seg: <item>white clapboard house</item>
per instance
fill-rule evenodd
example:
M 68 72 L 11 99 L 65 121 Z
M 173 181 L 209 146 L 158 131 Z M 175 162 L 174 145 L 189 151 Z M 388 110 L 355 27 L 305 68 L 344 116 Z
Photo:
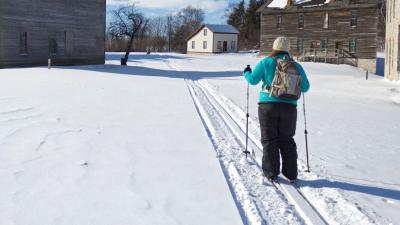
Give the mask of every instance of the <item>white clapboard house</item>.
M 204 24 L 195 32 L 191 36 L 187 38 L 187 53 L 214 53 L 237 52 L 238 50 L 237 45 L 238 41 L 238 37 L 239 31 L 231 25 L 222 25 Z

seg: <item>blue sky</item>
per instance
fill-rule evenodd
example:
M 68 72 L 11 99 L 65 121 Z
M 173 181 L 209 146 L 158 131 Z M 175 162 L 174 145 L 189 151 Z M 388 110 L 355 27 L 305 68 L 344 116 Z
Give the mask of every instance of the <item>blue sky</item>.
M 120 4 L 126 4 L 131 2 L 135 2 L 136 6 L 144 13 L 149 17 L 162 16 L 175 13 L 181 9 L 189 5 L 196 7 L 202 8 L 206 12 L 205 19 L 205 23 L 222 24 L 226 24 L 226 19 L 224 16 L 224 12 L 230 3 L 235 3 L 240 1 L 238 0 L 134 0 L 136 1 L 128 0 L 107 0 L 107 9 L 109 10 L 114 8 Z

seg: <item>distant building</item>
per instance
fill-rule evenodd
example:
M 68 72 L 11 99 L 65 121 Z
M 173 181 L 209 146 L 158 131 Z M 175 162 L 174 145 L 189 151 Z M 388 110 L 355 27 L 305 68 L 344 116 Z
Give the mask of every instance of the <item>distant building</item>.
M 238 51 L 237 45 L 238 41 L 238 37 L 239 31 L 231 25 L 218 25 L 206 24 L 201 26 L 197 31 L 187 38 L 187 53 L 215 53 L 234 52 Z
M 269 0 L 257 11 L 261 13 L 261 53 L 268 54 L 271 50 L 274 39 L 279 36 L 288 36 L 291 40 L 292 46 L 291 50 L 300 60 L 325 62 L 332 63 L 346 63 L 363 68 L 371 72 L 375 72 L 376 68 L 376 56 L 379 49 L 379 43 L 384 43 L 384 27 L 379 25 L 379 12 L 381 0 L 311 0 L 307 1 L 285 0 Z
M 388 0 L 386 10 L 387 14 L 386 21 L 386 50 L 385 73 L 385 78 L 392 80 L 400 80 L 400 43 L 399 45 L 400 37 L 400 3 L 396 0 Z
M 0 67 L 39 65 L 47 64 L 47 59 L 51 57 L 53 64 L 63 65 L 86 64 L 104 64 L 105 60 L 105 35 L 106 13 L 106 0 L 27 0 L 0 0 Z

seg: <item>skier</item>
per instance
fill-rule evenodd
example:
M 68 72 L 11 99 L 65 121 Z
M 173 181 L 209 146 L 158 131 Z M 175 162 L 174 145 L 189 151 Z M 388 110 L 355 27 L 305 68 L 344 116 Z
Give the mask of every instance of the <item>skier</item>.
M 271 181 L 276 181 L 280 171 L 280 158 L 282 158 L 282 174 L 293 183 L 297 178 L 298 174 L 297 165 L 297 147 L 294 138 L 297 120 L 297 101 L 301 94 L 308 91 L 310 86 L 307 76 L 301 65 L 292 60 L 289 53 L 290 47 L 290 40 L 285 37 L 279 37 L 274 41 L 272 53 L 257 64 L 253 72 L 249 65 L 244 71 L 245 78 L 249 84 L 256 85 L 262 81 L 262 90 L 259 96 L 259 119 L 261 131 L 261 142 L 263 146 L 263 152 L 262 167 L 264 175 Z M 297 72 L 298 81 L 297 88 L 299 93 L 295 99 L 290 99 L 277 96 L 273 89 L 275 86 L 275 78 L 282 68 L 283 63 L 288 62 Z M 281 81 L 287 79 L 280 79 Z

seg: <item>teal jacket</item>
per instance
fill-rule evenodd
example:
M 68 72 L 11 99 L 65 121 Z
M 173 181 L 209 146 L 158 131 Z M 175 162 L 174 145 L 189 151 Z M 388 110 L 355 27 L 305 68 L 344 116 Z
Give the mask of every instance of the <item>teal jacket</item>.
M 262 90 L 259 96 L 259 103 L 272 103 L 277 102 L 288 103 L 292 104 L 297 105 L 297 100 L 285 100 L 272 96 L 266 91 L 264 91 L 267 86 L 271 86 L 275 73 L 276 62 L 275 58 L 271 57 L 267 57 L 260 61 L 256 66 L 252 72 L 248 71 L 244 73 L 245 78 L 248 82 L 248 83 L 252 85 L 256 85 L 262 81 L 263 82 L 262 86 Z M 301 88 L 300 86 L 302 92 L 306 92 L 309 90 L 310 86 L 307 76 L 304 70 L 301 65 L 297 63 L 298 68 L 301 75 Z M 279 54 L 277 57 L 282 59 L 289 54 Z

